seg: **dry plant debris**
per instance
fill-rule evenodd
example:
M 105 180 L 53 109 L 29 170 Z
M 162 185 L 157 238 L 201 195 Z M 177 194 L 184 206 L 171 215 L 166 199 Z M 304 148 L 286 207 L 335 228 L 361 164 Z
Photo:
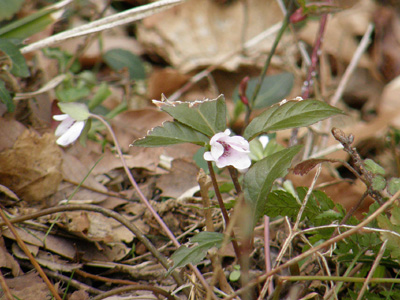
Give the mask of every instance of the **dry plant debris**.
M 0 299 L 246 299 L 398 299 L 400 294 L 398 274 L 400 270 L 400 225 L 398 200 L 400 183 L 400 35 L 400 15 L 396 1 L 361 0 L 303 1 L 259 0 L 61 1 L 51 7 L 46 0 L 19 1 L 7 8 L 0 6 L 0 21 L 5 25 L 0 32 L 0 209 L 4 215 L 0 221 Z M 203 159 L 205 150 L 213 152 L 213 158 L 228 155 L 231 144 L 222 142 L 214 150 L 208 141 L 228 127 L 237 135 L 243 136 L 252 162 L 249 170 L 219 169 Z M 52 117 L 64 113 L 86 123 L 79 140 L 60 148 L 54 133 L 58 125 Z M 64 103 L 88 106 L 88 115 L 81 119 L 78 110 L 62 111 Z M 264 70 L 266 75 L 256 103 L 251 99 L 257 92 L 257 83 Z M 275 97 L 283 93 L 288 100 Z M 215 111 L 205 108 L 215 104 Z

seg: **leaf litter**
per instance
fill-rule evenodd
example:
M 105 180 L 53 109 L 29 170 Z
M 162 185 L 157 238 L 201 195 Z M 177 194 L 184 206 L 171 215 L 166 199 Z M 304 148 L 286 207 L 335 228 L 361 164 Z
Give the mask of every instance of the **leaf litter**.
M 244 17 L 245 10 L 240 2 L 204 0 L 199 4 L 191 1 L 145 19 L 135 28 L 128 26 L 104 36 L 105 50 L 95 41 L 78 59 L 87 68 L 97 66 L 97 80 L 109 82 L 115 94 L 104 101 L 103 109 L 111 111 L 120 104 L 122 98 L 127 99 L 125 111 L 109 120 L 121 145 L 129 167 L 153 206 L 176 236 L 183 235 L 182 244 L 197 230 L 201 231 L 204 226 L 203 208 L 199 205 L 197 196 L 181 197 L 197 185 L 196 178 L 198 167 L 193 159 L 198 148 L 188 144 L 162 148 L 128 147 L 133 141 L 145 136 L 147 131 L 172 118 L 152 106 L 151 100 L 180 90 L 198 70 L 213 66 L 226 70 L 223 76 L 215 83 L 212 73 L 185 94 L 185 98 L 200 100 L 217 97 L 224 86 L 229 86 L 247 66 L 257 69 L 265 62 L 264 53 L 271 50 L 272 38 L 261 42 L 247 54 L 240 53 L 243 42 L 282 20 L 282 13 L 275 1 L 248 1 L 248 19 L 246 24 Z M 139 196 L 129 183 L 110 137 L 102 128 L 94 133 L 84 146 L 77 143 L 66 149 L 57 147 L 51 126 L 51 106 L 55 93 L 51 91 L 29 100 L 18 100 L 15 115 L 7 113 L 4 107 L 0 107 L 0 201 L 11 218 L 35 213 L 59 203 L 90 204 L 117 212 L 135 226 L 170 258 L 174 250 L 159 225 L 143 204 L 138 203 Z M 171 292 L 176 286 L 172 279 L 164 277 L 165 271 L 133 233 L 120 223 L 97 212 L 87 211 L 71 211 L 40 217 L 18 223 L 17 231 L 41 266 L 50 271 L 69 276 L 77 270 L 102 276 L 104 281 L 97 278 L 88 281 L 81 273 L 67 290 L 68 283 L 48 273 L 60 292 L 65 291 L 71 299 L 88 299 L 87 287 L 91 284 L 94 290 L 112 290 L 107 280 L 128 280 L 134 284 L 155 285 Z M 372 41 L 372 51 L 362 55 L 356 75 L 368 73 L 367 84 L 371 91 L 364 94 L 348 87 L 343 100 L 361 106 L 351 108 L 340 106 L 348 114 L 337 122 L 349 125 L 343 130 L 354 135 L 356 148 L 373 138 L 388 141 L 388 128 L 398 128 L 398 72 L 399 58 L 392 50 L 398 47 L 395 27 L 400 17 L 393 11 L 385 24 L 374 11 L 377 6 L 373 1 L 361 1 L 332 15 L 325 34 L 321 66 L 327 96 L 333 90 L 358 46 L 358 37 L 364 34 L 369 22 L 375 20 L 377 37 Z M 49 293 L 45 284 L 33 269 L 9 229 L 3 225 L 0 252 L 1 270 L 13 295 L 22 299 L 46 299 Z M 352 178 L 344 180 L 337 173 L 345 174 L 342 168 L 328 164 L 329 159 L 338 158 L 336 153 L 327 156 L 316 186 L 348 211 L 363 195 L 365 187 L 361 180 Z M 102 52 L 121 47 L 147 59 L 147 87 L 142 82 L 132 82 L 123 70 L 117 72 L 104 63 Z M 27 58 L 32 76 L 28 79 L 19 78 L 19 92 L 33 92 L 60 73 L 50 60 L 37 52 Z M 303 65 L 290 64 L 294 58 L 286 56 L 298 46 L 289 35 L 284 38 L 285 47 L 280 47 L 273 61 L 272 72 L 289 71 L 301 78 Z M 278 219 L 270 226 L 272 247 L 280 248 L 288 231 L 283 220 Z M 297 36 L 305 43 L 313 45 L 318 25 L 318 21 L 308 21 Z M 381 228 L 397 232 L 398 206 L 391 208 L 392 219 L 377 218 Z M 311 186 L 315 174 L 314 170 L 303 176 L 287 175 L 296 187 Z M 386 152 L 387 166 L 396 164 L 398 131 L 391 141 L 394 146 Z M 72 39 L 62 44 L 62 49 L 73 53 L 87 42 L 83 39 Z M 396 249 L 399 239 L 384 231 L 392 258 L 399 258 Z M 362 220 L 368 212 L 372 199 L 368 198 L 355 215 Z M 217 229 L 222 228 L 221 217 L 214 208 L 217 203 L 213 200 L 213 216 Z M 210 260 L 201 260 L 200 268 L 205 275 L 212 270 Z M 300 81 L 297 77 L 289 95 L 300 95 Z M 277 133 L 277 140 L 287 144 L 288 130 Z M 257 265 L 264 269 L 263 256 L 251 256 Z M 361 119 L 369 108 L 374 110 L 368 119 Z M 228 189 L 224 194 L 229 199 L 234 198 L 234 193 Z M 223 58 L 234 50 L 239 52 L 228 60 Z M 261 238 L 256 230 L 255 245 L 260 245 Z M 123 296 L 110 296 L 105 299 L 123 299 Z M 366 152 L 365 157 L 378 158 L 374 154 Z M 85 19 L 76 12 L 78 21 L 75 25 Z M 226 258 L 227 272 L 233 268 Z M 341 160 L 348 160 L 348 155 L 340 154 Z M 265 17 L 266 4 L 271 18 Z M 108 13 L 115 14 L 115 8 L 108 8 Z M 64 25 L 49 25 L 54 30 Z M 218 178 L 224 181 L 227 175 L 223 173 Z M 322 129 L 314 126 L 310 129 L 317 132 Z M 329 138 L 328 144 L 334 144 L 334 138 Z M 383 15 L 387 8 L 379 7 Z M 390 65 L 383 58 L 394 62 Z M 126 34 L 134 31 L 134 37 Z M 227 101 L 231 105 L 230 95 Z M 81 187 L 74 193 L 80 183 Z

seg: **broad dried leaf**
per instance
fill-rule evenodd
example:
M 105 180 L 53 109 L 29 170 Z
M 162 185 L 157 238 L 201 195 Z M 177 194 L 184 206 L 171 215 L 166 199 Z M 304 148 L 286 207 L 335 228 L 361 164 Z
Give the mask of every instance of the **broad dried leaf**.
M 250 140 L 262 133 L 266 133 L 270 131 L 274 131 L 292 128 L 303 127 L 308 126 L 322 120 L 337 114 L 343 113 L 341 110 L 331 106 L 321 101 L 315 100 L 292 100 L 285 102 L 281 101 L 279 104 L 274 105 L 252 120 L 245 130 L 243 136 L 248 140 Z
M 321 163 L 327 162 L 331 162 L 332 163 L 337 162 L 337 160 L 329 159 L 308 159 L 296 165 L 293 169 L 293 173 L 296 175 L 300 175 L 302 176 L 306 174 L 312 170 L 314 168 Z

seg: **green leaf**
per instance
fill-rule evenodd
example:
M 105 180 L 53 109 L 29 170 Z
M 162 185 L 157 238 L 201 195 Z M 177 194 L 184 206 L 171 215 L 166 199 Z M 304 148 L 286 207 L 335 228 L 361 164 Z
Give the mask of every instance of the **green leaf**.
M 307 126 L 337 114 L 343 113 L 341 110 L 331 106 L 321 101 L 315 100 L 305 100 L 299 101 L 295 100 L 291 100 L 281 105 L 281 103 L 274 105 L 252 120 L 245 130 L 243 135 L 245 139 L 250 140 L 262 133 L 273 131 Z
M 62 17 L 62 11 L 68 3 L 64 1 L 51 5 L 29 15 L 21 19 L 14 21 L 7 25 L 0 28 L 0 38 L 26 39 L 34 34 L 44 30 L 47 26 L 56 22 Z M 1 12 L 3 12 L 1 5 L 5 2 L 12 3 L 17 3 L 22 0 L 12 1 L 6 1 L 2 0 L 4 1 L 0 1 L 0 19 L 1 17 Z
M 400 188 L 400 178 L 391 178 L 388 184 L 388 192 L 390 195 L 394 195 Z
M 381 166 L 371 159 L 366 159 L 364 160 L 365 168 L 366 170 L 374 174 L 385 175 L 385 171 L 383 167 L 381 167 Z
M 72 118 L 78 121 L 83 121 L 88 119 L 90 115 L 90 113 L 86 105 L 82 103 L 74 103 L 76 102 L 69 103 L 65 103 L 59 102 L 58 105 L 60 109 L 63 113 L 67 114 Z
M 4 39 L 0 39 L 0 50 L 6 54 L 9 58 L 11 62 L 11 68 L 10 72 L 14 75 L 20 77 L 28 77 L 30 74 L 29 70 L 26 64 L 25 58 L 24 57 L 21 53 L 18 47 L 13 44 L 10 40 Z
M 178 121 L 210 137 L 219 132 L 223 132 L 226 128 L 226 106 L 224 97 L 221 94 L 218 98 L 210 100 L 187 102 L 182 102 L 178 101 L 174 102 L 170 102 L 164 98 L 160 101 L 154 101 L 154 103 Z
M 261 86 L 257 97 L 255 102 L 253 106 L 254 109 L 258 109 L 268 107 L 272 105 L 285 98 L 290 92 L 293 86 L 294 82 L 294 77 L 292 73 L 286 73 L 288 72 L 274 75 L 266 76 L 263 81 Z M 246 95 L 248 99 L 251 99 L 259 79 L 258 77 L 254 78 L 251 78 L 247 84 Z M 239 102 L 238 89 L 236 87 L 234 94 L 234 100 Z
M 99 105 L 106 99 L 111 95 L 111 91 L 107 83 L 103 82 L 104 83 L 101 83 L 97 91 L 93 97 L 89 102 L 88 105 L 90 111 Z
M 372 188 L 377 191 L 382 191 L 386 186 L 386 181 L 384 177 L 380 175 L 377 175 L 373 177 L 372 182 Z
M 190 239 L 190 243 L 196 243 L 198 244 L 188 249 L 186 246 L 182 246 L 176 251 L 170 257 L 174 263 L 172 267 L 168 271 L 166 275 L 167 276 L 174 270 L 179 267 L 183 267 L 190 263 L 195 265 L 201 262 L 205 257 L 210 249 L 214 247 L 220 248 L 224 239 L 224 234 L 220 233 L 212 232 L 201 232 Z
M 244 176 L 244 195 L 247 202 L 253 207 L 254 225 L 264 213 L 266 209 L 266 200 L 269 193 L 275 180 L 278 178 L 285 176 L 293 158 L 300 150 L 302 146 L 298 145 L 275 153 L 265 158 L 254 164 Z
M 24 1 L 25 0 L 15 0 L 11 1 L 3 0 L 4 1 L 0 1 L 0 21 L 5 20 L 11 19 L 14 14 L 19 11 Z
M 196 131 L 189 127 L 176 121 L 172 122 L 166 122 L 161 126 L 156 127 L 151 130 L 144 138 L 134 141 L 132 145 L 134 146 L 153 147 L 157 147 L 166 146 L 183 143 L 193 143 L 201 146 L 205 146 L 209 142 L 209 138 L 201 133 Z
M 15 109 L 15 105 L 11 96 L 8 90 L 6 89 L 5 84 L 4 82 L 0 80 L 0 100 L 6 105 L 8 113 L 9 112 L 13 112 Z
M 143 80 L 146 78 L 146 74 L 144 66 L 142 60 L 131 52 L 127 50 L 121 49 L 113 49 L 106 52 L 103 56 L 103 58 L 107 65 L 115 71 L 119 71 L 125 67 L 128 69 L 130 78 L 132 80 Z
M 90 89 L 86 87 L 77 88 L 79 87 L 64 88 L 60 87 L 60 88 L 56 90 L 56 95 L 58 99 L 62 102 L 74 102 L 82 99 L 86 97 L 90 94 Z
M 295 218 L 297 215 L 301 205 L 297 201 L 293 195 L 286 191 L 280 190 L 275 190 L 268 194 L 267 200 L 265 204 L 265 209 L 264 213 L 270 217 L 273 218 L 280 216 L 286 216 L 290 218 Z

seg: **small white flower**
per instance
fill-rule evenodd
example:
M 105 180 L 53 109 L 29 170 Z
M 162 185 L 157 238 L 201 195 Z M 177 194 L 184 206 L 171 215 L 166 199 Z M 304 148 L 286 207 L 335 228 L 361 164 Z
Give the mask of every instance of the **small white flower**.
M 205 152 L 203 156 L 205 160 L 210 161 L 215 161 L 217 168 L 222 168 L 226 166 L 232 166 L 240 170 L 244 170 L 250 167 L 251 163 L 251 160 L 249 156 L 250 151 L 249 148 L 249 144 L 247 140 L 240 136 L 230 136 L 231 130 L 227 129 L 223 132 L 217 133 L 212 137 L 210 141 L 211 151 Z
M 57 121 L 61 121 L 56 130 L 55 133 L 56 136 L 61 136 L 57 139 L 56 143 L 62 146 L 66 146 L 74 142 L 80 135 L 85 125 L 85 121 L 77 121 L 67 114 L 62 114 L 60 115 L 54 115 L 53 118 Z

